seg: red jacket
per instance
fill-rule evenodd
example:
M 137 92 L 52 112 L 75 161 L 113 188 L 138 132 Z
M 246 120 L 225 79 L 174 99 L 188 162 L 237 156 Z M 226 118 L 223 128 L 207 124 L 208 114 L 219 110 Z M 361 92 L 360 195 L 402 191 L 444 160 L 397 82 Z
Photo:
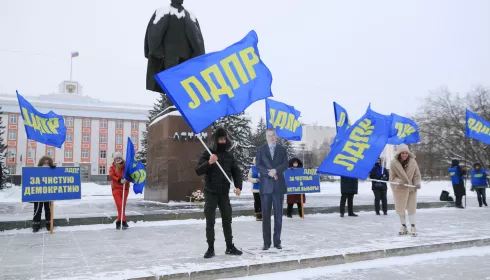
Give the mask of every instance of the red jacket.
M 125 163 L 123 160 L 123 167 L 118 173 L 114 162 L 110 168 L 109 175 L 110 176 L 112 189 L 118 189 L 122 190 L 123 186 L 124 185 L 120 182 L 122 178 L 123 180 L 124 175 L 124 171 Z M 128 190 L 129 190 L 130 184 L 129 180 L 128 182 L 127 180 L 125 184 L 125 189 Z

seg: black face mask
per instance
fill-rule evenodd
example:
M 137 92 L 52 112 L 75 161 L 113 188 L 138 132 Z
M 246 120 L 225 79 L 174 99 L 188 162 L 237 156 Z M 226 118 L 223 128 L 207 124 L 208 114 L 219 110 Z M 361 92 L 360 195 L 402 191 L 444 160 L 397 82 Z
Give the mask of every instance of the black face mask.
M 226 151 L 227 144 L 226 143 L 224 144 L 218 143 L 217 146 L 217 152 L 222 152 Z

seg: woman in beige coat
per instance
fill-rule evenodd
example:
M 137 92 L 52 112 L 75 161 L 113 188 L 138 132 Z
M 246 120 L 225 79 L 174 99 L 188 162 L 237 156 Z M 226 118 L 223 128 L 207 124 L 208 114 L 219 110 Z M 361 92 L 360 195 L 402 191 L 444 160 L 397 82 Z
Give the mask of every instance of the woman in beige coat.
M 405 214 L 408 210 L 409 219 L 411 226 L 411 236 L 417 236 L 415 227 L 416 221 L 416 216 L 417 200 L 416 202 L 417 191 L 421 186 L 421 176 L 418 165 L 415 159 L 415 155 L 409 151 L 408 145 L 403 144 L 398 146 L 397 153 L 391 163 L 390 170 L 390 182 L 399 183 L 397 184 L 391 184 L 392 191 L 394 197 L 395 209 L 400 218 L 402 227 L 399 233 L 401 235 L 408 234 Z M 405 186 L 407 185 L 415 186 L 417 188 Z

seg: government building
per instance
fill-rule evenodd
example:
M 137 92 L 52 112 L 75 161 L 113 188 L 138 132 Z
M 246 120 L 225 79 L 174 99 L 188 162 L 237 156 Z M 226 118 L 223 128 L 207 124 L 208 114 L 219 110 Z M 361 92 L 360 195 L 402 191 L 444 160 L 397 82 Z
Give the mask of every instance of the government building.
M 22 167 L 36 166 L 38 161 L 42 156 L 47 155 L 53 158 L 57 166 L 79 166 L 81 170 L 81 180 L 86 181 L 106 181 L 109 168 L 112 163 L 112 154 L 116 151 L 120 151 L 125 157 L 128 137 L 130 137 L 135 146 L 136 152 L 140 149 L 142 133 L 146 131 L 146 124 L 148 113 L 153 106 L 101 101 L 82 94 L 82 88 L 77 81 L 64 81 L 59 87 L 59 93 L 36 96 L 22 96 L 43 114 L 52 111 L 63 116 L 67 132 L 65 142 L 61 148 L 52 147 L 27 139 L 25 130 L 16 95 L 12 94 L 0 94 L 1 115 L 5 131 L 3 138 L 7 145 L 7 157 L 4 164 L 12 175 L 20 175 Z

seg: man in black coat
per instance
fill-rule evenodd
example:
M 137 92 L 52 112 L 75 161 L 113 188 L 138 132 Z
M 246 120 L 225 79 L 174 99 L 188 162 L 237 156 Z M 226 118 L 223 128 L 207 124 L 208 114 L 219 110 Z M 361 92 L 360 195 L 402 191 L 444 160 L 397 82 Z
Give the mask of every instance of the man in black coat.
M 464 176 L 466 176 L 466 170 L 462 168 L 461 168 L 459 160 L 453 158 L 452 162 L 451 167 L 455 167 L 457 170 L 457 175 L 459 178 L 459 183 L 457 184 L 453 184 L 453 189 L 456 199 L 456 203 L 455 201 L 456 208 L 465 209 L 462 205 L 462 197 L 466 195 Z
M 153 77 L 157 74 L 165 70 L 205 53 L 204 42 L 200 27 L 196 17 L 182 6 L 184 0 L 171 0 L 171 4 L 163 7 L 155 11 L 148 24 L 145 35 L 144 50 L 145 56 L 148 60 L 146 86 L 147 90 L 163 93 L 163 91 Z
M 344 218 L 345 210 L 345 205 L 347 200 L 348 202 L 348 216 L 356 217 L 359 215 L 356 215 L 353 211 L 353 199 L 354 195 L 358 193 L 358 180 L 357 178 L 353 178 L 341 176 L 341 191 L 340 212 L 340 216 Z
M 375 202 L 374 200 L 376 215 L 380 215 L 380 200 L 382 203 L 382 209 L 385 215 L 387 215 L 388 208 L 387 207 L 387 184 L 383 182 L 378 182 L 372 181 L 372 189 L 375 196 Z M 369 177 L 376 180 L 388 181 L 389 175 L 388 170 L 381 165 L 381 160 L 379 157 L 375 165 L 371 171 Z
M 236 195 L 240 195 L 242 187 L 242 177 L 240 169 L 233 155 L 229 150 L 231 145 L 227 132 L 224 128 L 217 128 L 213 136 L 210 148 L 212 155 L 205 151 L 201 154 L 196 167 L 196 174 L 200 176 L 204 175 L 205 184 L 204 195 L 205 204 L 204 208 L 204 212 L 206 220 L 206 236 L 208 245 L 208 249 L 203 258 L 212 258 L 215 254 L 214 245 L 215 237 L 215 233 L 214 229 L 216 216 L 216 208 L 219 208 L 222 219 L 222 225 L 226 243 L 226 249 L 225 254 L 234 255 L 240 255 L 243 253 L 234 246 L 231 226 L 232 220 L 232 210 L 229 196 L 230 184 L 225 176 L 216 163 L 219 163 L 228 176 L 228 178 L 233 178 Z

